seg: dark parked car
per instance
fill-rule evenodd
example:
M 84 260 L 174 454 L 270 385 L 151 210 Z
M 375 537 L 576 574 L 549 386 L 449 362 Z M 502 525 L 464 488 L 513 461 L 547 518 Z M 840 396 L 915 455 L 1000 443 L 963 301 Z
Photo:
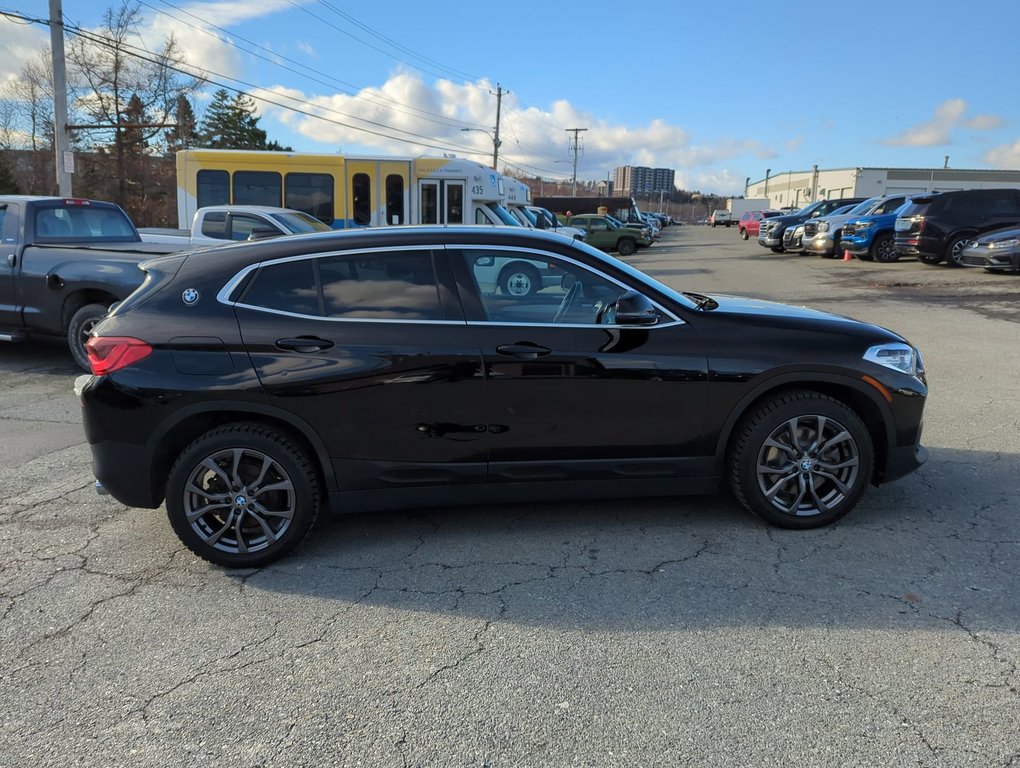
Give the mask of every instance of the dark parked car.
M 976 239 L 964 250 L 961 261 L 964 266 L 982 267 L 989 271 L 1020 271 L 1020 228 L 1009 228 L 990 232 Z
M 926 264 L 937 264 L 944 261 L 951 266 L 961 266 L 964 249 L 979 235 L 992 230 L 1020 224 L 1020 189 L 972 189 L 966 190 L 912 196 L 910 204 L 900 211 L 895 222 L 894 250 L 898 256 L 914 256 Z
M 94 373 L 76 381 L 98 484 L 124 504 L 155 509 L 165 500 L 170 523 L 188 548 L 212 562 L 240 568 L 267 563 L 306 537 L 322 506 L 344 511 L 499 500 L 705 493 L 727 483 L 743 506 L 775 525 L 804 529 L 832 523 L 854 507 L 869 484 L 891 481 L 917 468 L 928 455 L 919 442 L 927 388 L 919 353 L 897 334 L 875 326 L 813 310 L 736 297 L 676 291 L 590 246 L 536 230 L 481 227 L 409 227 L 304 235 L 166 257 L 145 264 L 146 282 L 99 324 L 87 345 Z M 525 295 L 508 294 L 494 277 L 493 261 L 510 256 L 562 274 L 559 283 Z

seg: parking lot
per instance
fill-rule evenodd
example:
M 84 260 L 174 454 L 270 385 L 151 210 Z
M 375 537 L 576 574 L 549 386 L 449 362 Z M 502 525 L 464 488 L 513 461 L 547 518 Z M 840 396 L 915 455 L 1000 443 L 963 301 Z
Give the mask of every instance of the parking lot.
M 869 491 L 855 512 L 832 528 L 800 532 L 766 528 L 726 496 L 503 505 L 379 513 L 325 520 L 295 555 L 263 569 L 231 573 L 208 565 L 180 546 L 162 511 L 128 509 L 95 493 L 72 384 L 78 372 L 61 344 L 0 345 L 0 415 L 7 459 L 0 468 L 0 629 L 5 653 L 0 661 L 0 764 L 7 766 L 432 766 L 841 765 L 1020 766 L 1020 543 L 1019 276 L 903 263 L 881 264 L 772 253 L 729 228 L 667 227 L 661 242 L 626 259 L 675 287 L 708 293 L 733 293 L 811 306 L 892 327 L 921 348 L 930 386 L 923 442 L 932 450 L 929 464 L 901 481 Z

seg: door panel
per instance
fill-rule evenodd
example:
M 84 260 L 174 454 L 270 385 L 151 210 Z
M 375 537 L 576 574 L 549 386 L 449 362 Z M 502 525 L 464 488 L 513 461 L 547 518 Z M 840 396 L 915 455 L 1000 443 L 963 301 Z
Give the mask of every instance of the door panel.
M 484 420 L 484 379 L 478 349 L 463 319 L 451 319 L 451 307 L 439 298 L 432 275 L 422 273 L 422 260 L 432 270 L 429 250 L 318 258 L 314 271 L 310 259 L 266 266 L 256 275 L 236 309 L 242 336 L 259 376 L 271 399 L 285 406 L 317 430 L 332 457 L 342 490 L 356 490 L 412 484 L 472 482 L 485 480 L 488 438 Z M 281 313 L 289 305 L 292 314 Z
M 515 253 L 513 259 L 517 273 L 528 263 L 542 282 L 538 292 L 515 296 L 488 273 L 499 260 L 507 261 L 507 251 L 450 251 L 462 289 L 479 297 L 465 302 L 471 327 L 481 349 L 487 380 L 488 419 L 494 431 L 490 453 L 490 480 L 517 480 L 526 477 L 565 479 L 587 472 L 586 466 L 598 473 L 621 476 L 687 476 L 695 473 L 696 457 L 710 453 L 702 424 L 708 389 L 707 357 L 691 326 L 664 315 L 660 327 L 601 325 L 595 317 L 627 288 L 559 257 Z
M 385 225 L 399 225 L 411 223 L 409 203 L 411 170 L 409 161 L 380 161 L 378 176 L 379 180 L 378 187 L 379 198 L 378 205 L 380 214 L 379 223 Z
M 347 160 L 345 165 L 346 185 L 346 199 L 345 226 L 378 226 L 382 217 L 379 208 L 379 177 L 377 160 Z
M 15 205 L 0 205 L 0 328 L 15 328 L 21 325 L 21 311 L 18 305 L 16 284 L 20 266 L 17 261 L 19 257 L 17 235 L 19 215 L 19 207 Z

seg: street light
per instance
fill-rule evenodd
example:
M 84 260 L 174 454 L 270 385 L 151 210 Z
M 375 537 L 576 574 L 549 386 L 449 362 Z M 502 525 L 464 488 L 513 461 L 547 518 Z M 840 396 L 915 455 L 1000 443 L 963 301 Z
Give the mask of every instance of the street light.
M 471 127 L 459 129 L 463 132 L 475 131 L 482 132 L 489 136 L 493 143 L 493 159 L 492 163 L 494 170 L 498 170 L 497 159 L 498 161 L 498 150 L 501 145 L 502 141 L 496 138 L 491 132 L 486 129 L 478 128 L 469 128 Z

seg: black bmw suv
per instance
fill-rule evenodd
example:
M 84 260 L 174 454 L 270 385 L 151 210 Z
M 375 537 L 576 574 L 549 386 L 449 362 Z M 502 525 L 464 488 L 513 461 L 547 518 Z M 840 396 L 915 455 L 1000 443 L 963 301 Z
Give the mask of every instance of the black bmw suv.
M 296 236 L 165 257 L 147 263 L 145 283 L 98 325 L 87 346 L 94 373 L 77 381 L 98 487 L 129 506 L 156 508 L 165 502 L 171 526 L 190 549 L 212 562 L 241 568 L 268 563 L 306 537 L 321 509 L 350 510 L 500 500 L 709 492 L 726 482 L 743 506 L 779 527 L 808 528 L 832 523 L 856 505 L 867 485 L 896 479 L 918 467 L 928 454 L 919 443 L 927 387 L 918 351 L 892 331 L 822 312 L 727 296 L 678 292 L 583 243 L 540 231 L 478 227 L 407 227 Z M 525 294 L 505 290 L 505 276 L 526 268 L 544 276 L 541 289 Z

